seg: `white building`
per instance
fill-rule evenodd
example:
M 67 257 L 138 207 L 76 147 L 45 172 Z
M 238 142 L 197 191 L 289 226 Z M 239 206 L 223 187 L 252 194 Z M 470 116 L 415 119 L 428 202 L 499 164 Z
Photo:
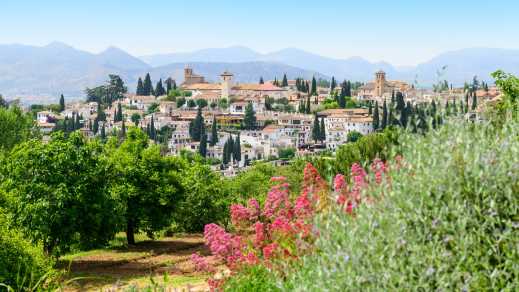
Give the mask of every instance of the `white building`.
M 368 111 L 365 109 L 335 109 L 324 111 L 319 113 L 319 116 L 324 118 L 326 137 L 326 147 L 331 150 L 336 150 L 338 146 L 347 143 L 347 138 L 349 133 L 355 131 L 361 133 L 363 136 L 373 132 L 372 117 L 368 115 Z

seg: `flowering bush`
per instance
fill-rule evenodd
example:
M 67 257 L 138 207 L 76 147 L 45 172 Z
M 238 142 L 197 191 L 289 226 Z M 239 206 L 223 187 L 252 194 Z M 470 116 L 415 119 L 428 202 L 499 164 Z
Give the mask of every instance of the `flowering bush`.
M 304 168 L 304 179 L 300 194 L 292 199 L 289 190 L 289 185 L 284 177 L 273 177 L 271 181 L 275 183 L 269 192 L 263 207 L 254 199 L 249 200 L 247 206 L 233 204 L 230 208 L 231 220 L 235 233 L 226 232 L 224 228 L 215 224 L 209 224 L 205 226 L 204 237 L 211 253 L 223 262 L 230 270 L 231 274 L 251 266 L 260 265 L 282 273 L 285 265 L 314 250 L 314 243 L 319 234 L 313 225 L 314 218 L 317 213 L 326 209 L 330 204 L 331 193 L 329 187 L 310 163 Z M 336 175 L 334 182 L 334 195 L 338 204 L 343 206 L 347 213 L 352 214 L 355 208 L 361 201 L 361 193 L 369 184 L 370 179 L 366 171 L 358 164 L 353 164 L 351 171 L 351 187 L 347 182 L 344 175 Z M 374 181 L 380 183 L 384 177 L 387 169 L 386 165 L 381 160 L 375 160 L 371 167 L 374 174 Z M 193 255 L 192 260 L 198 270 L 212 271 L 199 255 Z M 225 279 L 212 278 L 209 282 L 213 290 L 220 287 Z

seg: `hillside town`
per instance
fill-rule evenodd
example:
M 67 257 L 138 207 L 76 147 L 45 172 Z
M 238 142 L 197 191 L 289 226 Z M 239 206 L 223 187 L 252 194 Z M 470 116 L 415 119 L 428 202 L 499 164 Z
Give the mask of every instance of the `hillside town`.
M 179 86 L 170 78 L 163 83 L 161 79 L 154 87 L 149 75 L 139 80 L 136 93 L 126 92 L 123 81 L 112 76 L 121 86 L 120 97 L 107 102 L 105 97 L 87 90 L 88 97 L 86 102 L 65 103 L 62 95 L 60 103 L 63 108 L 62 112 L 42 111 L 36 113 L 37 123 L 46 140 L 54 130 L 79 130 L 87 137 L 103 137 L 124 133 L 129 126 L 135 126 L 144 130 L 155 143 L 162 144 L 165 155 L 180 155 L 184 153 L 198 153 L 209 160 L 215 169 L 233 175 L 256 160 L 266 160 L 281 163 L 295 156 L 311 155 L 323 151 L 334 151 L 341 145 L 356 140 L 361 136 L 366 135 L 381 127 L 378 116 L 384 111 L 385 103 L 392 104 L 399 98 L 411 108 L 421 104 L 434 102 L 440 105 L 451 102 L 456 108 L 456 100 L 476 111 L 476 102 L 491 100 L 500 94 L 496 88 L 483 85 L 468 96 L 467 89 L 447 87 L 441 92 L 417 88 L 413 85 L 403 81 L 387 80 L 385 71 L 374 72 L 374 80 L 364 84 L 345 81 L 339 85 L 333 77 L 331 82 L 320 80 L 288 80 L 285 74 L 282 80 L 265 81 L 261 77 L 258 83 L 237 83 L 232 72 L 221 72 L 220 82 L 214 83 L 207 82 L 204 76 L 197 75 L 191 67 L 185 67 L 184 80 Z

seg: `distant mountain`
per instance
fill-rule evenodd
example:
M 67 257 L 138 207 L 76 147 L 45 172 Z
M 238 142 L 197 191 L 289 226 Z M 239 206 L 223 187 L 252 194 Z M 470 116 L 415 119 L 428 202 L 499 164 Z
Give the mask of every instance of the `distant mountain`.
M 146 56 L 143 60 L 150 62 L 154 65 L 164 65 L 171 62 L 189 62 L 196 61 L 227 62 L 232 59 L 238 62 L 253 62 L 257 61 L 281 63 L 311 71 L 315 71 L 330 76 L 334 76 L 339 79 L 347 79 L 359 81 L 367 81 L 373 79 L 374 72 L 381 69 L 385 71 L 390 79 L 400 79 L 412 82 L 417 80 L 420 85 L 429 86 L 437 81 L 439 76 L 457 85 L 470 80 L 476 75 L 480 80 L 491 81 L 490 73 L 498 69 L 502 69 L 519 75 L 519 50 L 505 49 L 481 48 L 464 49 L 445 53 L 437 56 L 429 61 L 415 66 L 397 67 L 385 62 L 370 62 L 360 57 L 353 57 L 346 59 L 335 59 L 322 56 L 294 48 L 289 48 L 274 52 L 263 54 L 241 47 L 230 47 L 232 48 L 208 49 L 191 53 L 157 55 Z M 441 76 L 437 74 L 445 65 L 446 68 Z
M 151 66 L 119 49 L 111 48 L 99 54 L 93 54 L 79 50 L 62 43 L 54 42 L 46 46 L 42 47 L 19 45 L 0 45 L 0 92 L 7 96 L 35 96 L 56 98 L 61 93 L 74 96 L 82 96 L 84 88 L 95 86 L 106 80 L 108 74 L 118 74 L 125 78 L 132 78 L 135 73 L 147 70 Z
M 373 79 L 374 72 L 380 69 L 386 71 L 388 78 L 417 82 L 423 86 L 429 86 L 439 79 L 445 79 L 456 85 L 461 85 L 465 81 L 470 81 L 475 74 L 480 80 L 491 81 L 489 74 L 499 68 L 519 76 L 519 50 L 482 48 L 466 49 L 443 53 L 422 64 L 398 68 L 386 62 L 372 63 L 360 57 L 344 59 L 334 59 L 292 48 L 264 54 L 259 53 L 247 48 L 237 46 L 228 48 L 199 50 L 191 53 L 182 53 L 155 55 L 137 58 L 118 48 L 111 47 L 100 53 L 94 54 L 76 49 L 64 43 L 54 42 L 46 46 L 40 47 L 15 44 L 11 45 L 0 45 L 0 93 L 7 97 L 23 97 L 27 100 L 57 101 L 59 94 L 63 93 L 70 98 L 83 97 L 85 88 L 96 86 L 103 83 L 109 74 L 118 74 L 125 80 L 130 90 L 134 90 L 137 78 L 150 72 L 154 83 L 160 78 L 174 77 L 180 83 L 183 78 L 183 69 L 187 64 L 194 68 L 195 72 L 205 76 L 211 81 L 218 81 L 220 73 L 225 70 L 233 72 L 237 82 L 257 82 L 261 76 L 266 80 L 281 77 L 285 72 L 289 78 L 302 77 L 308 78 L 312 77 L 346 79 L 357 81 L 365 81 Z
M 228 63 L 190 62 L 189 66 L 194 69 L 194 73 L 205 76 L 207 81 L 216 82 L 220 82 L 220 74 L 224 71 L 228 71 L 233 73 L 236 82 L 245 83 L 258 83 L 261 76 L 266 80 L 272 80 L 277 77 L 278 79 L 282 78 L 283 74 L 287 74 L 288 79 L 294 79 L 298 77 L 310 78 L 314 77 L 327 79 L 332 78 L 314 71 L 306 70 L 284 64 L 268 62 L 254 62 Z M 182 82 L 184 78 L 183 71 L 187 63 L 174 63 L 167 65 L 153 68 L 150 73 L 154 79 L 160 78 L 164 79 L 170 76 L 179 82 Z
M 181 53 L 161 54 L 144 56 L 140 57 L 145 62 L 153 66 L 162 66 L 174 63 L 184 63 L 207 62 L 214 62 L 235 63 L 257 61 L 262 55 L 248 48 L 239 46 L 232 46 L 234 47 L 222 48 L 211 48 L 190 52 Z

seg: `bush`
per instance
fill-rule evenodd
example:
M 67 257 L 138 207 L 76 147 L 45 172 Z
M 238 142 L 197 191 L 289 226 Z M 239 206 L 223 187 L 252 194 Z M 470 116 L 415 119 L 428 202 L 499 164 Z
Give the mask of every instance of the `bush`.
M 276 284 L 276 279 L 274 275 L 269 270 L 262 266 L 251 266 L 242 271 L 234 277 L 230 278 L 228 282 L 225 283 L 223 290 L 234 291 L 266 291 L 264 292 L 273 291 L 282 291 Z
M 28 241 L 22 238 L 19 231 L 13 230 L 8 230 L 6 221 L 0 212 L 0 283 L 11 287 L 16 290 L 21 290 L 28 287 L 33 286 L 47 273 L 52 272 L 52 262 L 46 258 L 42 251 L 41 247 L 34 246 Z
M 370 193 L 374 198 L 373 204 L 363 205 L 359 208 L 355 217 L 346 216 L 339 211 L 324 215 L 319 221 L 321 236 L 317 242 L 317 249 L 322 252 L 308 257 L 286 280 L 285 286 L 286 290 L 307 291 L 393 291 L 398 290 L 451 291 L 455 290 L 474 291 L 517 291 L 518 285 L 519 235 L 517 231 L 519 180 L 519 171 L 517 160 L 519 153 L 519 123 L 510 121 L 501 129 L 487 124 L 475 125 L 469 122 L 449 123 L 438 131 L 432 132 L 423 137 L 405 133 L 399 140 L 401 152 L 404 158 L 402 168 L 390 170 L 391 182 Z

